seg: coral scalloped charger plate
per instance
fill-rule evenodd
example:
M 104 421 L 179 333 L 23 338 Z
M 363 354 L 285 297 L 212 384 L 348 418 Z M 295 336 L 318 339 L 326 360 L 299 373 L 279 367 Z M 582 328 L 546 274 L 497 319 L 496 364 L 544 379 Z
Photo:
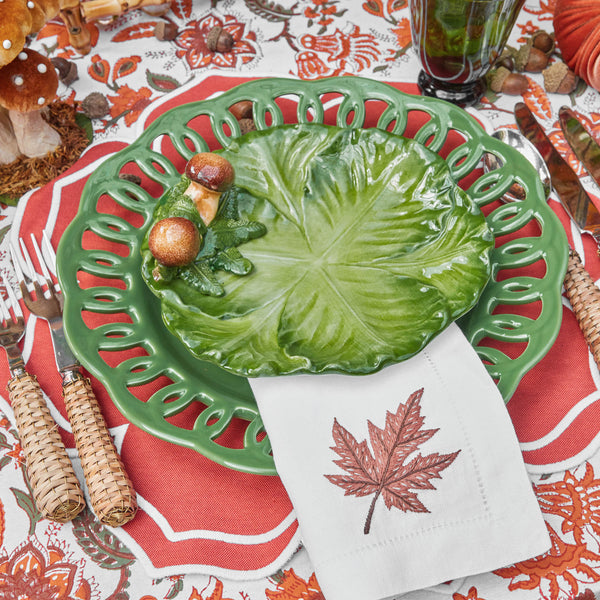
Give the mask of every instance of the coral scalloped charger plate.
M 141 275 L 141 248 L 159 198 L 178 182 L 186 162 L 196 152 L 239 146 L 240 127 L 228 108 L 242 100 L 252 101 L 255 124 L 259 132 L 285 124 L 325 124 L 353 130 L 376 128 L 415 140 L 444 159 L 452 179 L 485 212 L 487 225 L 497 240 L 491 252 L 492 274 L 475 307 L 458 322 L 508 401 L 523 375 L 544 356 L 558 333 L 562 314 L 560 290 L 568 258 L 565 232 L 544 199 L 542 186 L 534 171 L 514 150 L 487 135 L 473 117 L 457 107 L 438 100 L 407 95 L 383 83 L 359 78 L 333 78 L 310 82 L 282 79 L 266 79 L 245 83 L 217 97 L 176 107 L 156 119 L 132 145 L 106 160 L 88 179 L 78 213 L 60 241 L 57 262 L 61 284 L 65 292 L 65 326 L 70 345 L 85 367 L 103 383 L 120 411 L 136 426 L 162 439 L 194 449 L 220 464 L 249 473 L 275 474 L 270 448 L 247 379 L 194 356 L 163 324 L 160 302 L 150 291 Z M 517 181 L 527 193 L 522 203 L 500 204 L 497 200 Z M 502 167 L 485 175 L 478 167 L 485 152 L 495 153 Z M 244 422 L 243 435 L 231 436 L 232 423 Z M 140 185 L 122 176 L 133 173 L 141 178 Z

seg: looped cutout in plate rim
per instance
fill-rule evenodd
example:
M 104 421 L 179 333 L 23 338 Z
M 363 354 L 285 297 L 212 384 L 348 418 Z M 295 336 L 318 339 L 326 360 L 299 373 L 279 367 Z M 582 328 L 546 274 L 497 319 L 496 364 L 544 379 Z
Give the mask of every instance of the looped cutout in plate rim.
M 324 122 L 348 128 L 348 111 L 331 122 L 328 118 L 342 102 L 346 105 L 387 105 L 375 116 L 367 108 L 363 124 L 353 118 L 351 126 L 376 126 L 381 118 L 392 133 L 412 137 L 444 157 L 457 184 L 477 170 L 486 151 L 501 156 L 504 168 L 482 175 L 465 190 L 485 211 L 517 181 L 526 191 L 524 201 L 495 207 L 485 216 L 491 231 L 504 242 L 492 252 L 493 274 L 476 307 L 458 323 L 479 355 L 507 403 L 522 377 L 545 356 L 558 334 L 562 318 L 561 287 L 569 254 L 564 228 L 544 200 L 542 186 L 532 167 L 513 149 L 489 136 L 471 114 L 445 101 L 406 94 L 385 83 L 358 77 L 340 77 L 308 81 L 268 77 L 243 83 L 218 96 L 177 106 L 157 117 L 133 144 L 108 158 L 91 174 L 82 195 L 79 211 L 61 239 L 57 260 L 60 282 L 66 296 L 64 321 L 69 343 L 84 366 L 103 383 L 116 406 L 128 421 L 160 439 L 193 449 L 221 465 L 244 472 L 265 475 L 276 475 L 269 442 L 247 380 L 195 359 L 162 325 L 159 302 L 141 279 L 139 246 L 158 200 L 142 187 L 132 196 L 130 183 L 118 178 L 123 166 L 136 163 L 151 186 L 158 184 L 164 190 L 179 180 L 179 170 L 160 152 L 167 137 L 183 165 L 195 153 L 227 145 L 231 138 L 241 135 L 235 123 L 228 136 L 221 123 L 230 122 L 228 108 L 241 100 L 252 100 L 258 115 L 269 113 L 270 124 L 261 119 L 257 128 L 306 120 L 306 112 L 286 121 L 278 101 L 303 111 L 320 103 L 324 111 L 312 111 L 313 118 L 323 116 Z M 120 231 L 120 217 L 109 218 L 97 210 L 98 199 L 106 195 L 145 224 Z M 83 237 L 91 232 L 105 243 L 116 243 L 126 247 L 128 256 L 113 254 L 110 262 L 105 261 L 107 249 L 97 253 L 83 248 Z M 91 329 L 85 324 L 82 312 L 103 316 L 125 313 L 132 322 Z M 100 352 L 125 352 L 136 348 L 143 354 L 110 367 Z M 99 284 L 83 289 L 77 276 L 122 280 L 125 290 Z M 203 136 L 186 125 L 201 114 L 210 121 L 212 131 Z M 146 399 L 137 398 L 135 391 L 162 378 L 169 380 Z M 536 279 L 518 271 L 543 260 L 545 276 Z M 541 304 L 536 319 L 518 314 L 511 307 Z M 191 428 L 178 425 L 178 416 L 189 409 L 198 412 Z M 410 136 L 411 112 L 427 117 L 426 122 Z M 520 237 L 519 230 L 531 223 L 540 231 Z M 448 136 L 458 133 L 462 142 L 448 150 Z M 497 344 L 519 348 L 509 357 Z

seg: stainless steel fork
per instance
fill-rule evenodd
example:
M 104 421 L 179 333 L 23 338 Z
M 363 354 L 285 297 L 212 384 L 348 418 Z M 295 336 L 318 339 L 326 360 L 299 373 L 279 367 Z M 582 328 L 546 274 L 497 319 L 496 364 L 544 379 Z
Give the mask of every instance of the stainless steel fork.
M 45 518 L 61 522 L 66 522 L 74 518 L 85 506 L 84 497 L 56 424 L 45 401 L 37 379 L 26 371 L 25 366 L 18 344 L 24 333 L 24 318 L 17 297 L 9 283 L 2 276 L 2 282 L 7 294 L 7 301 L 0 295 L 0 344 L 6 349 L 11 377 L 8 384 L 9 398 L 14 412 L 28 478 L 37 508 Z
M 133 518 L 137 510 L 136 495 L 128 475 L 115 447 L 89 379 L 82 374 L 80 365 L 68 346 L 63 330 L 62 307 L 62 295 L 58 286 L 53 280 L 49 268 L 53 263 L 54 253 L 47 236 L 42 238 L 43 253 L 33 235 L 31 241 L 43 276 L 36 272 L 25 243 L 20 239 L 20 252 L 25 262 L 20 263 L 17 249 L 13 246 L 11 251 L 24 303 L 32 313 L 45 319 L 49 324 L 53 342 L 57 367 L 63 380 L 63 393 L 65 403 L 90 496 L 91 505 L 100 521 L 111 526 L 121 526 Z

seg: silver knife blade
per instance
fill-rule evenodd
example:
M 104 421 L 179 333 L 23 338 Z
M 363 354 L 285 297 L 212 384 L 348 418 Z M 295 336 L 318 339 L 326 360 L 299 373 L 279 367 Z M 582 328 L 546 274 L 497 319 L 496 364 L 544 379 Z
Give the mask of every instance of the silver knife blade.
M 600 186 L 600 146 L 580 121 L 577 116 L 570 108 L 564 106 L 559 109 L 559 121 L 564 135 L 571 148 L 595 182 Z
M 56 318 L 48 319 L 54 351 L 56 364 L 59 371 L 62 375 L 66 371 L 72 371 L 80 369 L 80 364 L 72 352 L 66 340 L 64 331 L 62 318 Z
M 580 182 L 577 175 L 556 149 L 547 136 L 544 130 L 535 118 L 526 104 L 520 102 L 515 105 L 514 111 L 516 122 L 523 135 L 532 142 L 542 156 L 548 167 L 551 177 L 552 185 L 563 207 L 582 233 L 586 232 L 591 233 L 596 241 L 600 245 L 600 214 Z

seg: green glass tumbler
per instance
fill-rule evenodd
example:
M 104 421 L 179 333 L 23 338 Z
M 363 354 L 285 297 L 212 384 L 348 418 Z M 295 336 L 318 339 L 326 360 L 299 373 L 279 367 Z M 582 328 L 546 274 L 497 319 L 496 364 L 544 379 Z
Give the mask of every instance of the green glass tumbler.
M 423 94 L 447 100 L 462 107 L 476 104 L 486 91 L 485 76 L 503 50 L 525 0 L 410 0 L 411 29 L 413 44 L 418 53 L 422 68 L 417 81 Z

